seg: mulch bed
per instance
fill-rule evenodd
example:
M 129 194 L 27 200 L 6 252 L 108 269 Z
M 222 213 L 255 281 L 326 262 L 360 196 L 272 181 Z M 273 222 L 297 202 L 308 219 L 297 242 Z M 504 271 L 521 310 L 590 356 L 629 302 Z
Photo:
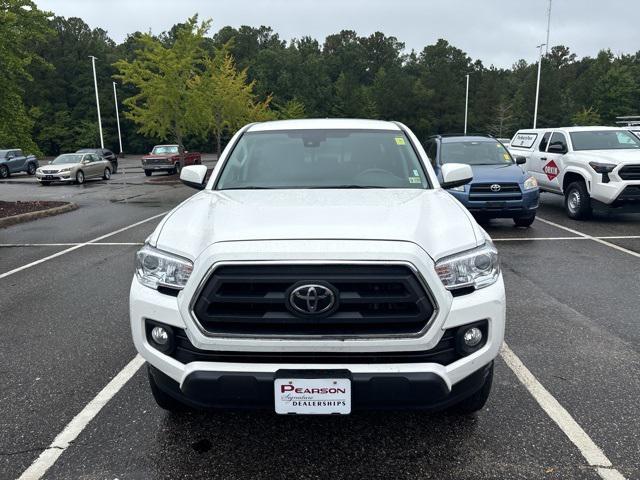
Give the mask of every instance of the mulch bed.
M 0 218 L 4 218 L 16 215 L 50 209 L 52 208 L 61 206 L 66 204 L 69 202 L 53 201 L 30 201 L 20 202 L 22 201 L 12 202 L 0 201 Z

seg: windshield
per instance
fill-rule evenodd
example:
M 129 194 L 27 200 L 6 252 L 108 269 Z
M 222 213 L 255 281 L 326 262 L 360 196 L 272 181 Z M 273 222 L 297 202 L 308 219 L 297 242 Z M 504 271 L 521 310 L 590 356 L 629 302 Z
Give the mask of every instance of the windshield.
M 152 153 L 157 155 L 160 154 L 175 154 L 179 153 L 178 150 L 178 146 L 155 146 L 153 149 Z
M 459 163 L 471 165 L 506 165 L 513 164 L 512 157 L 502 144 L 493 140 L 489 141 L 484 140 L 480 141 L 446 141 L 442 143 L 441 154 L 441 163 Z
M 59 156 L 50 163 L 55 164 L 61 164 L 78 163 L 82 160 L 83 154 L 64 154 Z
M 590 131 L 574 132 L 570 133 L 574 151 L 593 150 L 630 149 L 640 149 L 640 140 L 628 131 L 622 130 L 606 130 L 602 131 Z
M 294 130 L 245 133 L 233 150 L 224 167 L 217 185 L 216 189 L 289 188 L 428 188 L 429 184 L 422 166 L 409 141 L 401 131 L 329 129 Z

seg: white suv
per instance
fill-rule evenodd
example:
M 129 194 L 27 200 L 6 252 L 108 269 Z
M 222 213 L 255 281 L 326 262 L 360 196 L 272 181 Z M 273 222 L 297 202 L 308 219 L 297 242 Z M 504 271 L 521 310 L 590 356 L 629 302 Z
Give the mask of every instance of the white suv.
M 426 154 L 415 136 L 402 124 L 381 121 L 324 119 L 266 122 L 246 126 L 231 139 L 207 183 L 205 166 L 184 167 L 180 176 L 184 183 L 202 190 L 167 214 L 139 252 L 130 294 L 131 327 L 136 348 L 149 364 L 149 382 L 158 405 L 172 411 L 183 407 L 264 408 L 283 414 L 346 414 L 363 408 L 436 409 L 454 406 L 462 413 L 481 409 L 490 393 L 494 362 L 504 337 L 505 293 L 497 253 L 489 237 L 462 205 L 443 189 L 469 182 L 473 173 L 467 165 L 444 164 L 442 185 L 438 183 Z
M 572 219 L 586 219 L 591 215 L 593 206 L 602 206 L 630 212 L 640 212 L 640 139 L 626 129 L 610 127 L 566 127 L 549 129 L 531 129 L 518 131 L 511 141 L 509 149 L 513 156 L 524 156 L 527 160 L 524 168 L 537 179 L 540 190 L 565 195 L 565 212 Z

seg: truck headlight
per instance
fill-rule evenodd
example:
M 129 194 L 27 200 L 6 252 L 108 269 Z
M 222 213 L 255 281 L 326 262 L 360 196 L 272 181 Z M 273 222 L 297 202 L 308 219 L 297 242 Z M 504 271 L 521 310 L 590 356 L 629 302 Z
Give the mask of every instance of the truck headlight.
M 436 262 L 435 267 L 436 272 L 447 290 L 454 290 L 466 287 L 474 287 L 478 289 L 488 286 L 496 282 L 499 276 L 500 272 L 497 250 L 488 237 L 485 244 L 479 247 L 457 254 L 442 258 Z
M 159 250 L 147 245 L 136 253 L 136 275 L 140 283 L 151 288 L 156 289 L 160 286 L 164 286 L 176 289 L 183 289 L 193 270 L 193 265 L 191 261 Z
M 535 177 L 528 177 L 523 184 L 524 190 L 529 190 L 533 189 L 538 188 L 538 183 Z
M 602 163 L 593 161 L 588 163 L 595 172 L 602 174 L 607 174 L 611 172 L 615 169 L 617 165 L 613 164 L 606 163 Z
M 453 187 L 447 190 L 459 191 L 460 192 L 464 192 L 465 190 L 465 189 L 464 185 L 460 185 L 462 186 Z

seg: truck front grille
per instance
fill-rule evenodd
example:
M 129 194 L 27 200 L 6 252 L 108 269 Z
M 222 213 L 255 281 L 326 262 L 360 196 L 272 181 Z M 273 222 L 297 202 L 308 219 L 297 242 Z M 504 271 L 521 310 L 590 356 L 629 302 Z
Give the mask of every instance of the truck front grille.
M 629 165 L 622 167 L 619 171 L 619 175 L 621 179 L 626 180 L 640 180 L 640 164 L 636 165 Z
M 516 183 L 478 183 L 471 185 L 469 199 L 471 201 L 497 201 L 518 200 L 522 200 L 522 194 L 519 185 Z M 500 188 L 498 190 L 494 190 L 496 185 Z
M 434 303 L 411 268 L 405 265 L 371 264 L 334 265 L 330 264 L 295 265 L 285 264 L 224 265 L 217 267 L 206 281 L 192 306 L 194 315 L 206 333 L 215 335 L 268 336 L 310 336 L 333 337 L 358 336 L 408 336 L 422 332 L 427 326 L 435 311 Z M 299 314 L 290 305 L 291 292 L 294 287 L 305 284 L 320 284 L 328 286 L 335 292 L 336 306 L 325 314 Z

